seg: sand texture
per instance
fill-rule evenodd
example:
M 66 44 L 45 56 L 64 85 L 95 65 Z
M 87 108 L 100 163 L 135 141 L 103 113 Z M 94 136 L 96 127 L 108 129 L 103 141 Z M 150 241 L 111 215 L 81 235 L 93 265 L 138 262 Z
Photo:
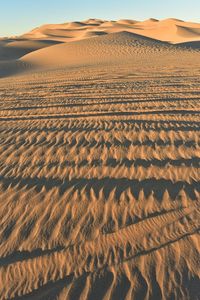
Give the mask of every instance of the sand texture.
M 5 38 L 0 41 L 0 299 L 30 300 L 200 300 L 200 294 L 200 84 L 200 24 L 190 23 L 175 19 L 160 20 L 151 19 L 141 22 L 130 20 L 109 21 L 94 19 L 84 21 L 42 26 L 20 37 Z

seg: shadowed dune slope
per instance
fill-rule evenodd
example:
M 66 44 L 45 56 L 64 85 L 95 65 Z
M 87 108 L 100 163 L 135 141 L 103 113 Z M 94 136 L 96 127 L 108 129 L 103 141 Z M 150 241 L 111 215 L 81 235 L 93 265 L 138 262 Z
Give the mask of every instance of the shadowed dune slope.
M 58 42 L 53 41 L 49 40 L 11 40 L 13 39 L 6 41 L 0 41 L 0 62 L 3 61 L 14 60 L 19 58 L 30 52 L 36 51 L 36 50 L 54 45 L 58 43 Z
M 187 37 L 191 38 L 195 37 L 194 38 L 198 39 L 200 35 L 200 26 L 199 28 L 187 27 L 178 25 L 177 28 L 177 34 L 183 37 L 184 37 L 188 38 Z

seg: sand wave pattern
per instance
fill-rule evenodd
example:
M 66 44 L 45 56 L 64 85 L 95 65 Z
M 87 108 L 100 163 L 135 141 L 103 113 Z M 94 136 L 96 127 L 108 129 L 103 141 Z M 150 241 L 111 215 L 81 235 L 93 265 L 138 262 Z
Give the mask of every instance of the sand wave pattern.
M 170 48 L 145 39 L 138 47 L 142 44 L 143 52 L 138 51 L 132 60 L 118 61 L 118 56 L 110 63 L 104 59 L 91 65 L 59 68 L 57 64 L 54 70 L 43 69 L 16 76 L 0 79 L 0 289 L 0 299 L 91 300 L 200 300 L 200 241 L 199 237 L 200 227 L 200 106 L 200 76 L 199 51 Z M 136 47 L 129 44 L 130 35 L 125 34 L 128 45 L 124 46 L 124 35 L 101 35 L 90 41 L 73 42 L 72 50 L 82 45 L 103 47 L 108 42 L 110 48 L 117 49 L 125 56 L 124 47 Z M 142 24 L 128 20 L 118 21 L 125 26 L 150 26 L 159 22 L 151 19 Z M 98 20 L 87 20 L 87 26 L 114 27 L 113 23 L 105 23 Z M 84 29 L 86 22 L 65 24 L 69 31 L 76 27 L 80 31 Z M 66 45 L 50 45 L 51 51 L 58 48 L 62 52 Z M 29 54 L 46 53 L 47 48 Z M 186 36 L 183 26 L 178 32 Z M 53 34 L 49 28 L 45 35 Z M 177 20 L 167 20 L 171 22 L 182 22 Z M 155 51 L 159 47 L 164 51 Z

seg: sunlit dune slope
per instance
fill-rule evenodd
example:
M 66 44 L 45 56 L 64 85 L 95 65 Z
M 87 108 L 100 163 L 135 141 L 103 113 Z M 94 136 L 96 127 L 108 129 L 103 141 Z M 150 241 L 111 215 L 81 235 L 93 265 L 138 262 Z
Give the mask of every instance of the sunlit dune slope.
M 42 65 L 51 66 L 55 65 L 59 66 L 68 65 L 81 65 L 91 63 L 119 62 L 119 60 L 125 61 L 130 60 L 136 55 L 146 55 L 154 53 L 169 52 L 169 51 L 173 52 L 176 48 L 167 44 L 131 33 L 127 32 L 119 32 L 97 37 L 69 43 L 64 43 L 33 52 L 21 58 L 21 61 L 40 66 Z

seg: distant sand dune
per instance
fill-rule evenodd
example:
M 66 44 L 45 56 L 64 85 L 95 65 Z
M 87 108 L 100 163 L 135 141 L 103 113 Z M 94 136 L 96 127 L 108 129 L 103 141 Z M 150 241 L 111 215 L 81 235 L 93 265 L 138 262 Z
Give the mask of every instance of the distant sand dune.
M 12 68 L 15 64 L 9 62 L 19 59 L 29 65 L 34 65 L 40 68 L 47 67 L 75 66 L 87 64 L 102 63 L 109 61 L 113 63 L 120 59 L 127 61 L 134 60 L 134 56 L 138 53 L 142 54 L 154 52 L 158 57 L 163 50 L 174 52 L 174 56 L 179 49 L 175 46 L 173 50 L 171 44 L 179 44 L 183 47 L 195 50 L 199 50 L 198 43 L 200 40 L 200 24 L 196 23 L 186 22 L 176 19 L 172 19 L 159 20 L 151 18 L 144 21 L 127 20 L 111 21 L 107 21 L 96 19 L 91 19 L 80 22 L 72 22 L 60 24 L 47 24 L 36 28 L 20 37 L 6 39 L 6 38 L 0 40 L 0 62 L 4 62 L 3 66 L 0 70 L 0 76 L 11 75 L 16 73 L 16 67 Z M 148 46 L 150 39 L 154 39 L 154 46 Z M 145 37 L 147 42 L 144 47 L 144 42 L 140 43 Z M 60 45 L 51 48 L 54 44 L 65 43 Z M 43 50 L 39 50 L 47 47 L 50 49 Z M 110 34 L 110 38 L 105 36 Z M 22 68 L 23 73 L 26 68 Z M 5 72 L 5 65 L 7 70 Z M 18 72 L 21 70 L 17 68 Z M 10 65 L 10 71 L 8 70 Z
M 57 44 L 57 42 L 49 40 L 12 40 L 7 43 L 3 42 L 5 43 L 0 42 L 0 61 L 10 60 L 14 60 L 19 58 L 30 52 L 53 45 Z
M 80 22 L 71 22 L 67 24 L 66 27 L 67 28 L 80 28 L 78 27 L 86 26 L 86 23 Z
M 164 41 L 175 43 L 184 42 L 188 41 L 193 40 L 194 36 L 194 31 L 197 35 L 195 39 L 200 40 L 199 28 L 200 30 L 200 24 L 197 23 L 185 22 L 181 20 L 170 18 L 172 19 L 159 20 L 151 18 L 147 20 L 139 22 L 134 20 L 128 20 L 110 21 L 106 21 L 95 19 L 91 19 L 81 22 L 73 22 L 61 24 L 54 24 L 44 25 L 35 29 L 28 33 L 23 36 L 30 38 L 40 37 L 42 38 L 49 35 L 45 33 L 49 30 L 55 31 L 54 35 L 56 39 L 56 31 L 61 30 L 65 31 L 65 36 L 68 37 L 68 31 L 77 31 L 76 35 L 74 35 L 74 40 L 79 38 L 79 34 L 77 30 L 93 30 L 98 32 L 100 28 L 104 29 L 110 33 L 124 31 L 129 31 L 133 33 L 138 33 L 137 30 L 143 31 L 142 35 Z M 180 27 L 180 32 L 176 32 L 176 26 L 183 27 L 187 30 L 191 30 L 191 34 L 181 36 L 181 29 Z M 168 36 L 165 37 L 164 30 L 168 31 Z M 58 34 L 58 40 L 60 37 Z
M 183 37 L 189 38 L 194 37 L 194 38 L 196 37 L 198 39 L 200 35 L 200 27 L 198 28 L 192 28 L 178 25 L 177 28 L 177 34 Z
M 120 20 L 118 20 L 117 23 L 119 24 L 132 25 L 138 22 L 136 20 L 122 19 Z
M 134 61 L 138 56 L 142 55 L 153 54 L 157 56 L 157 58 L 165 54 L 170 54 L 176 56 L 179 51 L 183 51 L 181 48 L 174 46 L 152 39 L 148 38 L 128 32 L 120 32 L 105 35 L 89 39 L 86 39 L 69 43 L 65 43 L 37 51 L 31 53 L 22 57 L 21 61 L 40 67 L 50 67 L 75 66 L 104 63 L 108 62 L 117 64 L 121 61 L 128 62 Z M 86 37 L 93 34 L 91 32 L 87 32 Z M 102 31 L 95 34 L 102 35 Z

